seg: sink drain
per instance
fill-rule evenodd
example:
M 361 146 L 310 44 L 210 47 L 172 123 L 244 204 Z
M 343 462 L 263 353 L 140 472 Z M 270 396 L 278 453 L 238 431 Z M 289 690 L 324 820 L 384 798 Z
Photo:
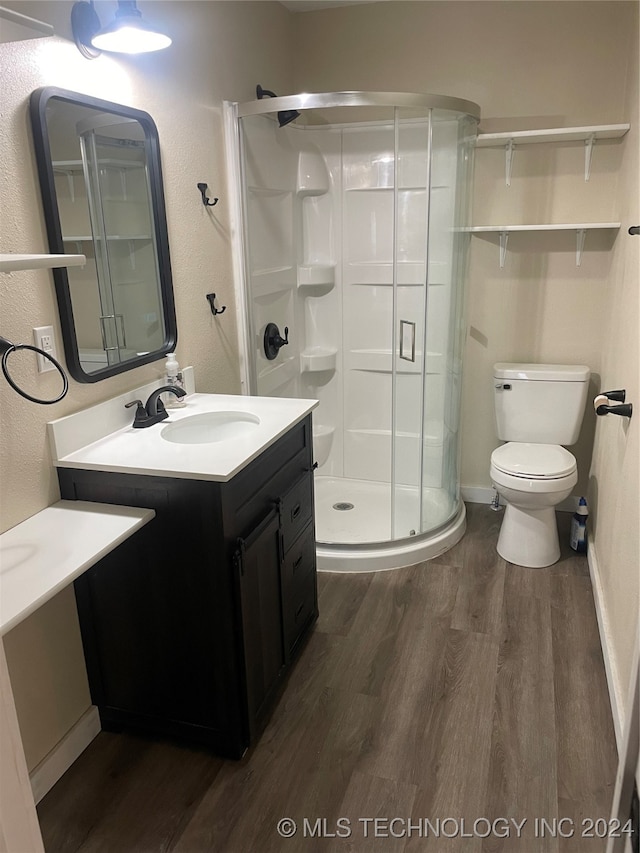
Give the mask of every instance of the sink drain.
M 345 511 L 350 510 L 354 508 L 354 504 L 347 502 L 339 502 L 333 505 L 333 509 L 340 511 Z

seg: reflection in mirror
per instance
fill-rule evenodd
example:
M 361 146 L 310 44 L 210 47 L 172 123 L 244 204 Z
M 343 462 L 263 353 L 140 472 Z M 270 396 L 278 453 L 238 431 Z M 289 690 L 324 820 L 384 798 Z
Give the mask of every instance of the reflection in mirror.
M 88 258 L 85 267 L 54 270 L 67 362 L 71 374 L 77 381 L 92 382 L 158 359 L 175 348 L 176 327 L 157 131 L 148 113 L 62 90 L 49 88 L 33 92 L 31 103 L 33 131 L 51 252 L 82 253 Z

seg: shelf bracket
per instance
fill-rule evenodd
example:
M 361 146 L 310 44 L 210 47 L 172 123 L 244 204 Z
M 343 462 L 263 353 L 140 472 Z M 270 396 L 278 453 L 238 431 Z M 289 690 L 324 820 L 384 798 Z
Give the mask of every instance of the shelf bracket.
M 75 186 L 73 173 L 70 170 L 66 172 L 69 194 L 72 203 L 75 203 Z
M 514 144 L 513 139 L 509 139 L 505 147 L 505 178 L 507 187 L 511 187 L 511 180 L 513 163 L 514 153 Z
M 509 236 L 509 232 L 505 230 L 500 231 L 500 269 L 504 268 L 505 264 L 508 241 Z
M 576 266 L 579 267 L 581 266 L 581 259 L 585 241 L 586 235 L 586 229 L 576 229 Z
M 593 146 L 596 138 L 595 133 L 591 133 L 585 140 L 585 174 L 584 178 L 585 182 L 589 182 L 590 175 Z

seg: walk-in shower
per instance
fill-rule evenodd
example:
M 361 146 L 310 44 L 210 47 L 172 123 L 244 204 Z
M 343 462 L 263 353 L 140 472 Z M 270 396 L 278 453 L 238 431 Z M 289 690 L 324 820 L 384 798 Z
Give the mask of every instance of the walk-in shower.
M 241 334 L 245 391 L 256 395 L 317 398 L 321 403 L 314 413 L 314 447 L 316 463 L 316 528 L 319 569 L 360 570 L 400 567 L 438 555 L 459 540 L 466 526 L 458 473 L 466 230 L 472 160 L 479 113 L 478 105 L 455 98 L 414 94 L 349 92 L 265 98 L 247 103 L 226 105 L 227 137 L 237 206 L 234 233 L 238 299 L 243 313 Z M 293 109 L 301 114 L 296 121 L 280 128 L 276 113 Z

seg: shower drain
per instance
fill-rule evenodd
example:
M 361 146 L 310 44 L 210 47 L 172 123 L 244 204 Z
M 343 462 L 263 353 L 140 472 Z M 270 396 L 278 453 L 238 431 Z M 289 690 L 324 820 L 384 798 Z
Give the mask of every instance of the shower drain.
M 333 505 L 333 509 L 340 511 L 345 511 L 350 510 L 354 508 L 354 504 L 347 502 L 339 502 Z

